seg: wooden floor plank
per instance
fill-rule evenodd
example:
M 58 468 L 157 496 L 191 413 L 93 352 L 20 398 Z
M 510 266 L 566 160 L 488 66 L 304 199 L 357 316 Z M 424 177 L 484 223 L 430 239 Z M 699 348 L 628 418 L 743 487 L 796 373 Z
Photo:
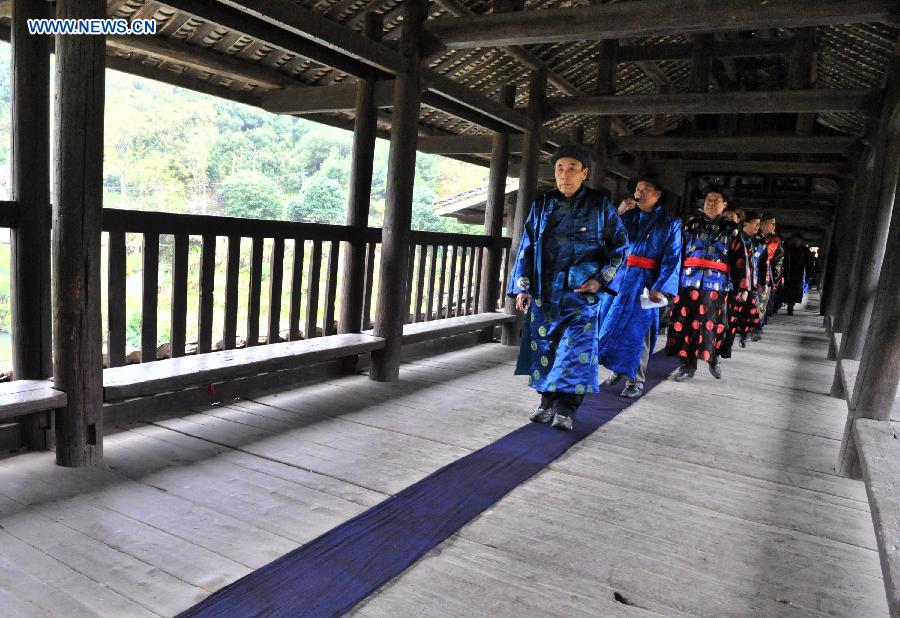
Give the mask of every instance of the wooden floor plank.
M 691 383 L 664 382 L 526 484 L 518 488 L 354 610 L 357 616 L 757 616 L 878 616 L 887 613 L 865 486 L 833 473 L 847 407 L 828 395 L 835 364 L 825 359 L 828 343 L 817 317 L 800 310 L 793 319 L 777 315 L 762 339 L 724 363 L 725 379 L 715 381 L 702 366 Z M 397 383 L 374 383 L 361 374 L 189 411 L 164 411 L 127 424 L 105 442 L 105 462 L 93 468 L 67 469 L 54 466 L 52 453 L 29 453 L 0 461 L 0 616 L 146 616 L 175 614 L 216 589 L 286 553 L 433 472 L 524 425 L 537 397 L 513 371 L 517 350 L 492 343 L 436 355 L 431 351 L 406 355 Z

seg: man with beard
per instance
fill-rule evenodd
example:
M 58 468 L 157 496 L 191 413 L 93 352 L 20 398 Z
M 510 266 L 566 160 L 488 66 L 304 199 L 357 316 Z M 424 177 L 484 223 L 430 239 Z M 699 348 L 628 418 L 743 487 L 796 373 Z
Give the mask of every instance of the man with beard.
M 659 310 L 655 307 L 641 308 L 641 295 L 647 289 L 649 299 L 656 303 L 677 295 L 681 261 L 681 221 L 666 210 L 665 203 L 666 194 L 658 180 L 645 174 L 629 181 L 629 187 L 635 197 L 624 200 L 618 209 L 632 246 L 624 271 L 620 273 L 617 296 L 605 295 L 601 299 L 599 349 L 600 364 L 612 370 L 612 375 L 603 383 L 610 386 L 616 384 L 624 375 L 627 379 L 626 386 L 621 393 L 622 397 L 635 398 L 641 396 L 650 355 L 655 345 L 659 322 Z
M 666 348 L 667 355 L 679 355 L 681 365 L 672 378 L 679 382 L 693 378 L 699 360 L 707 361 L 712 376 L 719 380 L 722 376 L 718 353 L 725 341 L 727 322 L 726 293 L 732 290 L 738 291 L 736 299 L 743 303 L 748 296 L 750 281 L 747 275 L 747 252 L 740 236 L 740 228 L 722 215 L 727 205 L 727 198 L 723 191 L 718 189 L 707 192 L 702 213 L 690 219 L 684 227 L 682 246 L 684 257 L 679 293 L 674 302 L 672 318 L 673 322 L 669 330 Z
M 761 238 L 757 241 L 762 243 L 765 249 L 762 253 L 758 264 L 759 280 L 758 306 L 760 314 L 760 322 L 754 329 L 751 340 L 755 342 L 761 339 L 763 329 L 771 312 L 772 299 L 773 293 L 782 283 L 784 252 L 780 237 L 775 233 L 777 223 L 775 213 L 764 213 L 761 218 L 760 233 Z
M 529 374 L 529 385 L 541 395 L 541 402 L 529 417 L 533 422 L 548 423 L 561 430 L 572 430 L 576 412 L 586 393 L 599 391 L 597 332 L 600 299 L 625 261 L 628 250 L 628 239 L 614 205 L 606 194 L 583 185 L 589 173 L 590 155 L 581 145 L 561 146 L 552 158 L 557 188 L 538 197 L 532 204 L 510 274 L 507 295 L 516 298 L 516 309 L 527 312 L 516 374 Z

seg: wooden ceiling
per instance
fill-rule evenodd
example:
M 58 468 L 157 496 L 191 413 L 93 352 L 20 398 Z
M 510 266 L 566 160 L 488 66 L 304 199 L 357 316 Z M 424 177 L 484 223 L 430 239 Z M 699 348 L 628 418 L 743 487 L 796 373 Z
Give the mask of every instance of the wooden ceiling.
M 819 0 L 807 3 L 791 0 L 636 0 L 617 2 L 576 0 L 436 0 L 430 4 L 427 68 L 419 131 L 420 138 L 475 137 L 500 129 L 519 133 L 526 125 L 527 83 L 534 68 L 548 70 L 549 117 L 541 137 L 547 151 L 574 135 L 595 141 L 598 114 L 609 116 L 620 175 L 629 174 L 635 157 L 653 158 L 674 166 L 691 161 L 722 162 L 722 172 L 733 173 L 738 162 L 791 165 L 809 164 L 812 175 L 822 165 L 846 174 L 857 141 L 877 117 L 887 71 L 897 47 L 899 10 L 894 0 Z M 394 0 L 107 0 L 109 17 L 156 19 L 157 36 L 107 38 L 108 67 L 271 110 L 281 110 L 347 129 L 353 125 L 352 94 L 357 77 L 375 72 L 388 81 L 397 65 L 396 41 L 404 3 Z M 595 97 L 600 77 L 596 61 L 608 29 L 618 34 L 615 96 Z M 464 149 L 465 140 L 447 147 L 456 158 L 487 164 L 483 146 Z M 711 59 L 706 86 L 693 83 L 700 39 Z M 385 84 L 378 128 L 383 137 L 390 131 L 391 84 Z M 378 43 L 361 35 L 371 15 L 380 15 L 384 39 Z M 517 85 L 516 109 L 505 108 L 497 100 L 501 86 Z M 0 3 L 0 21 L 8 38 L 9 2 Z M 798 112 L 810 119 L 807 130 L 796 134 Z

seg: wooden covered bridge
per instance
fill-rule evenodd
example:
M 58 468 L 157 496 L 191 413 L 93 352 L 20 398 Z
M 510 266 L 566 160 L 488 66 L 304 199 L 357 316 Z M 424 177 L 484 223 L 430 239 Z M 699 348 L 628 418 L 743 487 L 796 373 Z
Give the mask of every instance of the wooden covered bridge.
M 762 340 L 728 361 L 722 382 L 703 375 L 688 385 L 666 381 L 660 357 L 654 387 L 550 465 L 419 552 L 411 551 L 367 589 L 346 560 L 374 560 L 417 537 L 420 506 L 437 504 L 422 521 L 450 519 L 462 506 L 422 494 L 395 518 L 383 546 L 363 534 L 344 540 L 366 549 L 279 574 L 286 586 L 267 597 L 259 588 L 195 615 L 321 615 L 351 611 L 358 616 L 900 615 L 900 445 L 891 424 L 900 373 L 900 46 L 900 5 L 894 0 L 533 0 L 14 0 L 0 3 L 0 32 L 12 42 L 12 197 L 0 207 L 0 224 L 12 230 L 14 381 L 0 385 L 0 441 L 17 452 L 0 460 L 0 616 L 175 615 L 269 567 L 285 569 L 295 552 L 415 494 L 421 482 L 523 430 L 534 395 L 513 374 L 519 318 L 500 293 L 509 255 L 539 182 L 552 179 L 547 156 L 563 142 L 579 141 L 594 151 L 590 182 L 622 197 L 625 178 L 653 169 L 679 201 L 680 215 L 691 214 L 709 183 L 726 183 L 743 206 L 775 211 L 782 234 L 799 233 L 820 252 L 822 287 L 793 318 L 776 317 Z M 104 209 L 102 204 L 104 73 L 107 67 L 265 109 L 354 130 L 352 182 L 346 225 L 325 225 Z M 484 205 L 459 215 L 485 224 L 483 236 L 411 231 L 412 171 L 417 150 L 491 167 Z M 155 19 L 154 36 L 31 36 L 26 22 L 42 17 Z M 125 234 L 143 236 L 141 364 L 126 364 Z M 170 358 L 157 360 L 160 240 L 173 239 Z M 375 138 L 391 139 L 384 228 L 367 228 Z M 199 299 L 188 299 L 188 243 L 202 242 Z M 494 481 L 489 467 L 457 479 L 474 496 Z M 198 340 L 187 342 L 187 303 L 199 302 Z M 249 287 L 238 284 L 241 243 L 252 251 Z M 216 247 L 227 249 L 225 289 L 215 290 Z M 225 294 L 224 330 L 214 333 L 214 294 Z M 238 303 L 249 303 L 245 345 L 239 345 Z M 329 574 L 308 597 L 296 591 L 317 573 Z M 51 53 L 55 59 L 55 105 L 51 124 Z M 282 290 L 290 289 L 286 322 L 281 320 Z M 507 178 L 518 179 L 506 210 Z

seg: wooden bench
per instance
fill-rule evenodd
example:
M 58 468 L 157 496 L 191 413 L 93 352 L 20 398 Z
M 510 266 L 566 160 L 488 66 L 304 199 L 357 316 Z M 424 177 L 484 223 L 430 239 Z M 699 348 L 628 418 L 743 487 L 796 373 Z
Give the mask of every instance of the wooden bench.
M 865 419 L 859 419 L 854 424 L 854 434 L 862 475 L 865 483 L 878 546 L 886 592 L 891 616 L 900 616 L 900 439 L 897 434 L 897 427 L 890 422 Z
M 490 312 L 407 324 L 403 326 L 402 344 L 407 345 L 475 331 L 479 331 L 506 323 L 510 323 L 516 321 L 516 315 L 502 312 Z M 374 332 L 370 330 L 364 332 L 370 334 Z
M 174 391 L 252 375 L 276 371 L 367 353 L 384 347 L 384 340 L 368 334 L 344 334 L 303 340 L 200 354 L 156 361 L 149 363 L 104 369 L 104 398 L 107 402 Z
M 54 389 L 52 381 L 47 380 L 16 380 L 0 384 L 0 421 L 8 420 L 31 413 L 51 410 L 65 406 L 67 402 L 67 393 Z

